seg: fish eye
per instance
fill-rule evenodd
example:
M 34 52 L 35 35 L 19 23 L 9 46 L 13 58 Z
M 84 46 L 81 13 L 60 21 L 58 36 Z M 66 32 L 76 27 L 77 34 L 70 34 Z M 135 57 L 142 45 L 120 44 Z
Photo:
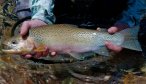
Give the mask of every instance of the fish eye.
M 18 41 L 14 40 L 13 39 L 12 44 L 17 44 L 17 42 Z

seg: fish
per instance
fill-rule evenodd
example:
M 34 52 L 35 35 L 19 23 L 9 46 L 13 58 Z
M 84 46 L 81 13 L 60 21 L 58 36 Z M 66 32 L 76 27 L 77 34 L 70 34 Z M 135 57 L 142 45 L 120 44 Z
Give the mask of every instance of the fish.
M 69 24 L 51 24 L 53 25 L 49 25 L 33 28 L 32 27 L 29 31 L 28 37 L 24 39 L 19 35 L 13 37 L 3 42 L 2 44 L 3 44 L 8 48 L 5 48 L 0 51 L 4 53 L 15 54 L 25 54 L 33 52 L 38 52 L 45 51 L 45 47 L 47 46 L 48 47 L 50 51 L 54 51 L 58 53 L 56 54 L 67 54 L 76 59 L 81 60 L 85 57 L 91 55 L 96 54 L 94 53 L 104 56 L 110 56 L 110 53 L 105 44 L 106 41 L 111 41 L 114 45 L 118 45 L 124 48 L 130 49 L 138 51 L 142 51 L 142 50 L 138 41 L 137 38 L 138 31 L 139 27 L 129 28 L 123 30 L 112 35 L 108 33 L 106 29 L 94 30 L 82 28 L 78 28 L 77 26 Z

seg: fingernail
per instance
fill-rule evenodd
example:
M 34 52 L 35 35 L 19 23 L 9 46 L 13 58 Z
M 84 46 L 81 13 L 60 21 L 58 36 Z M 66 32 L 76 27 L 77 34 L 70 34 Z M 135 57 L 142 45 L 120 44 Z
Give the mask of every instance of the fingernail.
M 51 52 L 50 55 L 50 57 L 55 57 L 56 56 L 56 52 Z
M 110 30 L 109 28 L 108 32 L 112 32 L 111 28 Z
M 56 55 L 56 52 L 51 52 L 52 57 L 53 56 Z
M 33 56 L 31 55 L 26 55 L 25 58 L 31 58 Z

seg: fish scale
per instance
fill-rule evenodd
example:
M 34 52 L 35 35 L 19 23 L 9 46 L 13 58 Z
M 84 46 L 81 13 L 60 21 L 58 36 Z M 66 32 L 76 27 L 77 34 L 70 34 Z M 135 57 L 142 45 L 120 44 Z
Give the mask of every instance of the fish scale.
M 93 39 L 96 39 L 96 35 L 93 35 L 93 33 L 97 33 L 97 31 L 92 31 L 91 29 L 91 32 L 88 32 L 84 29 L 79 29 L 80 31 L 79 30 L 78 32 L 78 28 L 72 28 L 75 26 L 71 27 L 73 26 L 62 26 L 58 25 L 53 27 L 50 26 L 50 29 L 48 26 L 35 29 L 37 28 L 34 28 L 34 29 L 30 31 L 30 37 L 34 37 L 38 39 L 42 39 L 41 40 L 38 41 L 46 40 L 45 41 L 46 44 L 50 42 L 50 44 L 51 43 L 55 43 L 55 45 L 59 44 L 59 42 L 61 42 L 65 44 L 65 45 L 67 44 L 82 45 L 80 44 L 84 45 L 88 45 L 86 44 L 90 45 L 94 43 Z M 37 33 L 37 34 L 35 33 L 36 31 Z M 49 41 L 53 41 L 51 42 Z M 40 37 L 42 38 L 39 38 Z

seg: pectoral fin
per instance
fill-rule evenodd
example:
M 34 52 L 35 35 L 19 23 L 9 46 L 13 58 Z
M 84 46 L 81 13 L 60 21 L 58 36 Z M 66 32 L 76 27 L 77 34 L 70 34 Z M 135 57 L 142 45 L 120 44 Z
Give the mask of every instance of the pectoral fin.
M 41 52 L 46 51 L 46 46 L 44 45 L 40 45 L 32 51 L 37 52 Z

